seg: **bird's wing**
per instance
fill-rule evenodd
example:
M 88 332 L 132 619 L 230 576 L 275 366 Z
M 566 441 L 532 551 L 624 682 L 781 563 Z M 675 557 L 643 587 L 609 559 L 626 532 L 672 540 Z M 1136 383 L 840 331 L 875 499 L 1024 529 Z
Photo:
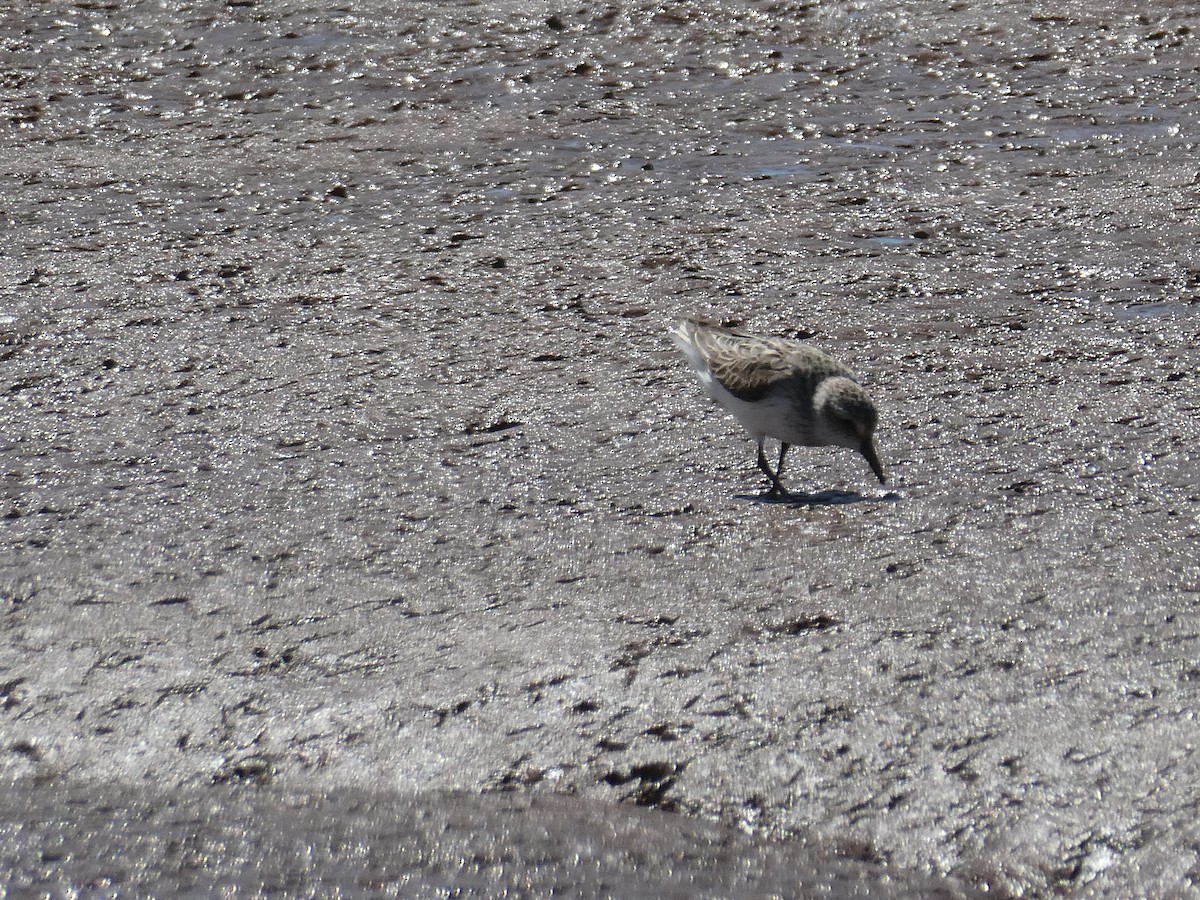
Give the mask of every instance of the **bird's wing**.
M 753 353 L 740 353 L 718 352 L 706 356 L 710 371 L 715 379 L 732 395 L 744 401 L 751 402 L 761 399 L 778 383 L 790 377 L 793 372 L 784 355 L 765 346 L 756 346 Z
M 752 336 L 707 323 L 692 321 L 688 330 L 691 342 L 699 352 L 712 375 L 729 393 L 744 401 L 751 402 L 761 399 L 778 383 L 798 376 L 818 378 L 828 375 L 850 375 L 849 371 L 835 360 L 818 350 L 800 343 L 778 338 Z

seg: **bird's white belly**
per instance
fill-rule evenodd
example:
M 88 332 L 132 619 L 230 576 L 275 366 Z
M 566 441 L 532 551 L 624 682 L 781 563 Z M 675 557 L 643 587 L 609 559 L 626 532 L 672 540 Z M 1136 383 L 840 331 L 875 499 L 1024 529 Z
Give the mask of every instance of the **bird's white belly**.
M 756 442 L 766 436 L 791 444 L 806 445 L 813 443 L 811 432 L 803 426 L 802 419 L 790 398 L 779 393 L 769 393 L 757 402 L 748 402 L 735 397 L 710 376 L 706 385 L 709 395 L 733 415 L 750 433 Z

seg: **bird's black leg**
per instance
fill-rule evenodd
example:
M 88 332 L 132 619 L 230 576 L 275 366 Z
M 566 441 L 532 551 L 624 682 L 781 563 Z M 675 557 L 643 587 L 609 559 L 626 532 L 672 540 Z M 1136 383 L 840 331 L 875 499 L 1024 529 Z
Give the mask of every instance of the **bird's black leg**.
M 769 492 L 771 495 L 785 493 L 778 476 L 776 472 L 772 471 L 766 459 L 764 451 L 764 441 L 760 440 L 758 444 L 758 456 L 757 460 L 759 469 L 771 479 L 772 486 Z
M 781 492 L 783 491 L 781 482 L 781 478 L 785 455 L 791 446 L 785 442 L 781 442 L 780 451 L 778 462 L 776 469 L 776 482 Z

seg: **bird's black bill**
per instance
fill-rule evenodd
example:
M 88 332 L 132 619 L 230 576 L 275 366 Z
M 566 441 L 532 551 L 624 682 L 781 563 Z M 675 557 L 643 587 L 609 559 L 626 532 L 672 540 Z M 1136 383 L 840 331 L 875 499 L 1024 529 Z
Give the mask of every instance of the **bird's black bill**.
M 874 443 L 870 440 L 866 440 L 861 444 L 860 451 L 867 461 L 881 484 L 886 484 L 885 474 L 877 453 Z

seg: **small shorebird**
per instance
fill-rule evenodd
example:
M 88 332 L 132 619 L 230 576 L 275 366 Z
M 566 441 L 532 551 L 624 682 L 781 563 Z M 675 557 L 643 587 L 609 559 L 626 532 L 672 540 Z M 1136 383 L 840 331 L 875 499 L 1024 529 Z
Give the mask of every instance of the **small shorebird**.
M 786 452 L 792 445 L 815 446 L 837 445 L 857 450 L 864 456 L 882 485 L 886 481 L 873 438 L 878 416 L 874 405 L 851 370 L 834 358 L 806 344 L 781 338 L 752 336 L 707 321 L 689 318 L 679 323 L 670 333 L 696 370 L 705 392 L 739 420 L 758 444 L 757 465 L 771 481 L 770 494 L 786 493 L 780 478 Z M 768 436 L 781 442 L 778 464 L 773 472 L 764 454 L 764 441 Z

